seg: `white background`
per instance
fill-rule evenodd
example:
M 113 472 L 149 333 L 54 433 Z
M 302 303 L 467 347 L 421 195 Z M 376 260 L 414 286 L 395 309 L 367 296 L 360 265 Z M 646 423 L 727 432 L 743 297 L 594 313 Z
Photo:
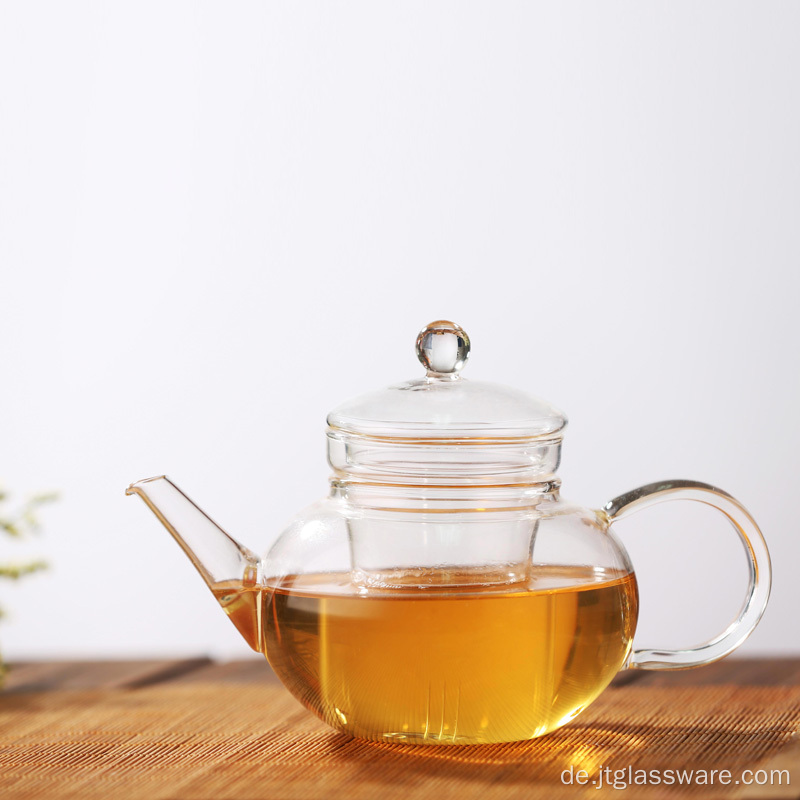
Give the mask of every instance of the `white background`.
M 264 551 L 292 515 L 326 491 L 323 418 L 329 409 L 352 395 L 421 374 L 412 347 L 417 330 L 434 318 L 452 318 L 466 328 L 474 345 L 464 377 L 509 383 L 550 400 L 570 415 L 561 473 L 565 496 L 594 507 L 641 483 L 675 476 L 710 481 L 738 496 L 760 522 L 772 550 L 776 576 L 771 607 L 742 654 L 800 653 L 796 610 L 800 607 L 798 309 L 800 250 L 800 5 L 793 3 L 559 3 L 373 2 L 233 3 L 4 3 L 0 15 L 0 477 L 17 495 L 55 488 L 63 497 L 43 515 L 44 533 L 26 545 L 0 539 L 0 561 L 41 554 L 52 568 L 17 585 L 0 583 L 1 644 L 7 658 L 207 654 L 237 658 L 249 653 L 179 549 L 138 499 L 123 496 L 129 482 L 165 471 L 245 544 Z M 688 645 L 716 632 L 739 610 L 745 559 L 729 528 L 704 507 L 674 505 L 619 526 L 639 573 L 643 605 L 640 646 Z

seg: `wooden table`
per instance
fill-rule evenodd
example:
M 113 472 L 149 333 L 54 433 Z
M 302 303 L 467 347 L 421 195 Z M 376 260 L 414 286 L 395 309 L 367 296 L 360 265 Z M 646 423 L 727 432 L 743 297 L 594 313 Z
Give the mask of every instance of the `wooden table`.
M 593 706 L 567 727 L 533 742 L 473 747 L 415 747 L 377 744 L 349 739 L 324 726 L 289 695 L 261 659 L 220 664 L 200 658 L 170 661 L 66 662 L 14 664 L 0 699 L 0 798 L 193 798 L 229 797 L 286 800 L 321 797 L 374 798 L 540 798 L 620 796 L 620 789 L 564 783 L 582 768 L 597 782 L 604 767 L 627 771 L 624 781 L 632 780 L 635 770 L 731 770 L 731 784 L 631 785 L 621 795 L 636 798 L 681 796 L 779 798 L 800 798 L 800 659 L 727 660 L 705 668 L 678 672 L 629 672 L 620 674 Z M 740 780 L 746 770 L 782 773 L 760 786 Z

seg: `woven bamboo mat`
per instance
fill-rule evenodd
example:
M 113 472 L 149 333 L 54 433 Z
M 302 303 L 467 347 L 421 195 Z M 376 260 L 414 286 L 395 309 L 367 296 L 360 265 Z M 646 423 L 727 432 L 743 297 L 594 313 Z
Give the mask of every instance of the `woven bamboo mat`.
M 349 800 L 402 797 L 471 800 L 628 796 L 641 799 L 687 795 L 709 797 L 800 797 L 800 748 L 795 734 L 800 726 L 800 687 L 717 686 L 680 688 L 612 687 L 572 724 L 544 738 L 525 743 L 471 747 L 416 747 L 377 744 L 348 739 L 324 726 L 279 686 L 199 684 L 134 689 L 30 692 L 0 695 L 0 799 L 143 798 L 147 800 L 218 798 L 286 800 L 345 797 Z M 562 785 L 561 773 L 571 767 L 586 770 L 595 780 L 599 769 L 728 769 L 736 780 L 745 768 L 789 769 L 793 786 L 737 786 L 631 787 L 626 791 Z

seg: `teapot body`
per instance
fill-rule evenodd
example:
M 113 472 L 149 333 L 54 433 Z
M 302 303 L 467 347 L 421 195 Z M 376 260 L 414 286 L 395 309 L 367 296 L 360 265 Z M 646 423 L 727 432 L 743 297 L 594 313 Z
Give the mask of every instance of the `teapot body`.
M 557 476 L 566 417 L 549 403 L 509 387 L 464 380 L 458 375 L 469 354 L 470 339 L 460 327 L 441 319 L 420 331 L 415 348 L 427 375 L 346 401 L 328 415 L 328 461 L 333 471 L 330 495 L 299 514 L 262 559 L 231 537 L 164 475 L 136 482 L 126 491 L 141 497 L 183 549 L 245 640 L 266 657 L 281 680 L 299 700 L 337 730 L 366 739 L 417 744 L 467 744 L 535 739 L 573 719 L 605 688 L 619 669 L 684 669 L 714 662 L 737 649 L 757 625 L 767 605 L 771 582 L 770 559 L 764 538 L 750 513 L 731 495 L 706 483 L 671 479 L 638 487 L 594 511 L 563 501 Z M 611 530 L 615 521 L 659 503 L 673 500 L 700 502 L 721 511 L 744 549 L 749 583 L 736 620 L 712 640 L 687 649 L 632 649 L 638 614 L 638 589 L 628 555 Z
M 343 486 L 334 484 L 331 495 L 297 516 L 263 560 L 259 642 L 274 671 L 297 698 L 334 728 L 361 738 L 419 744 L 464 744 L 514 741 L 538 737 L 571 720 L 603 690 L 629 657 L 639 609 L 636 582 L 627 554 L 599 513 L 562 501 L 555 484 L 459 492 L 454 489 Z

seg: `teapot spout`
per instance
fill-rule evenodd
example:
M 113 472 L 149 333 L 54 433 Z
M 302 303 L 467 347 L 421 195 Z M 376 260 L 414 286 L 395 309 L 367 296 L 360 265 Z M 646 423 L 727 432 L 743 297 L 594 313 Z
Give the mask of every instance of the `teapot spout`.
M 133 483 L 126 489 L 126 495 L 138 495 L 179 544 L 236 626 L 253 649 L 260 650 L 257 638 L 249 625 L 242 626 L 238 615 L 231 613 L 228 605 L 232 595 L 257 592 L 259 580 L 259 559 L 253 552 L 239 543 L 218 525 L 166 476 L 157 476 Z

